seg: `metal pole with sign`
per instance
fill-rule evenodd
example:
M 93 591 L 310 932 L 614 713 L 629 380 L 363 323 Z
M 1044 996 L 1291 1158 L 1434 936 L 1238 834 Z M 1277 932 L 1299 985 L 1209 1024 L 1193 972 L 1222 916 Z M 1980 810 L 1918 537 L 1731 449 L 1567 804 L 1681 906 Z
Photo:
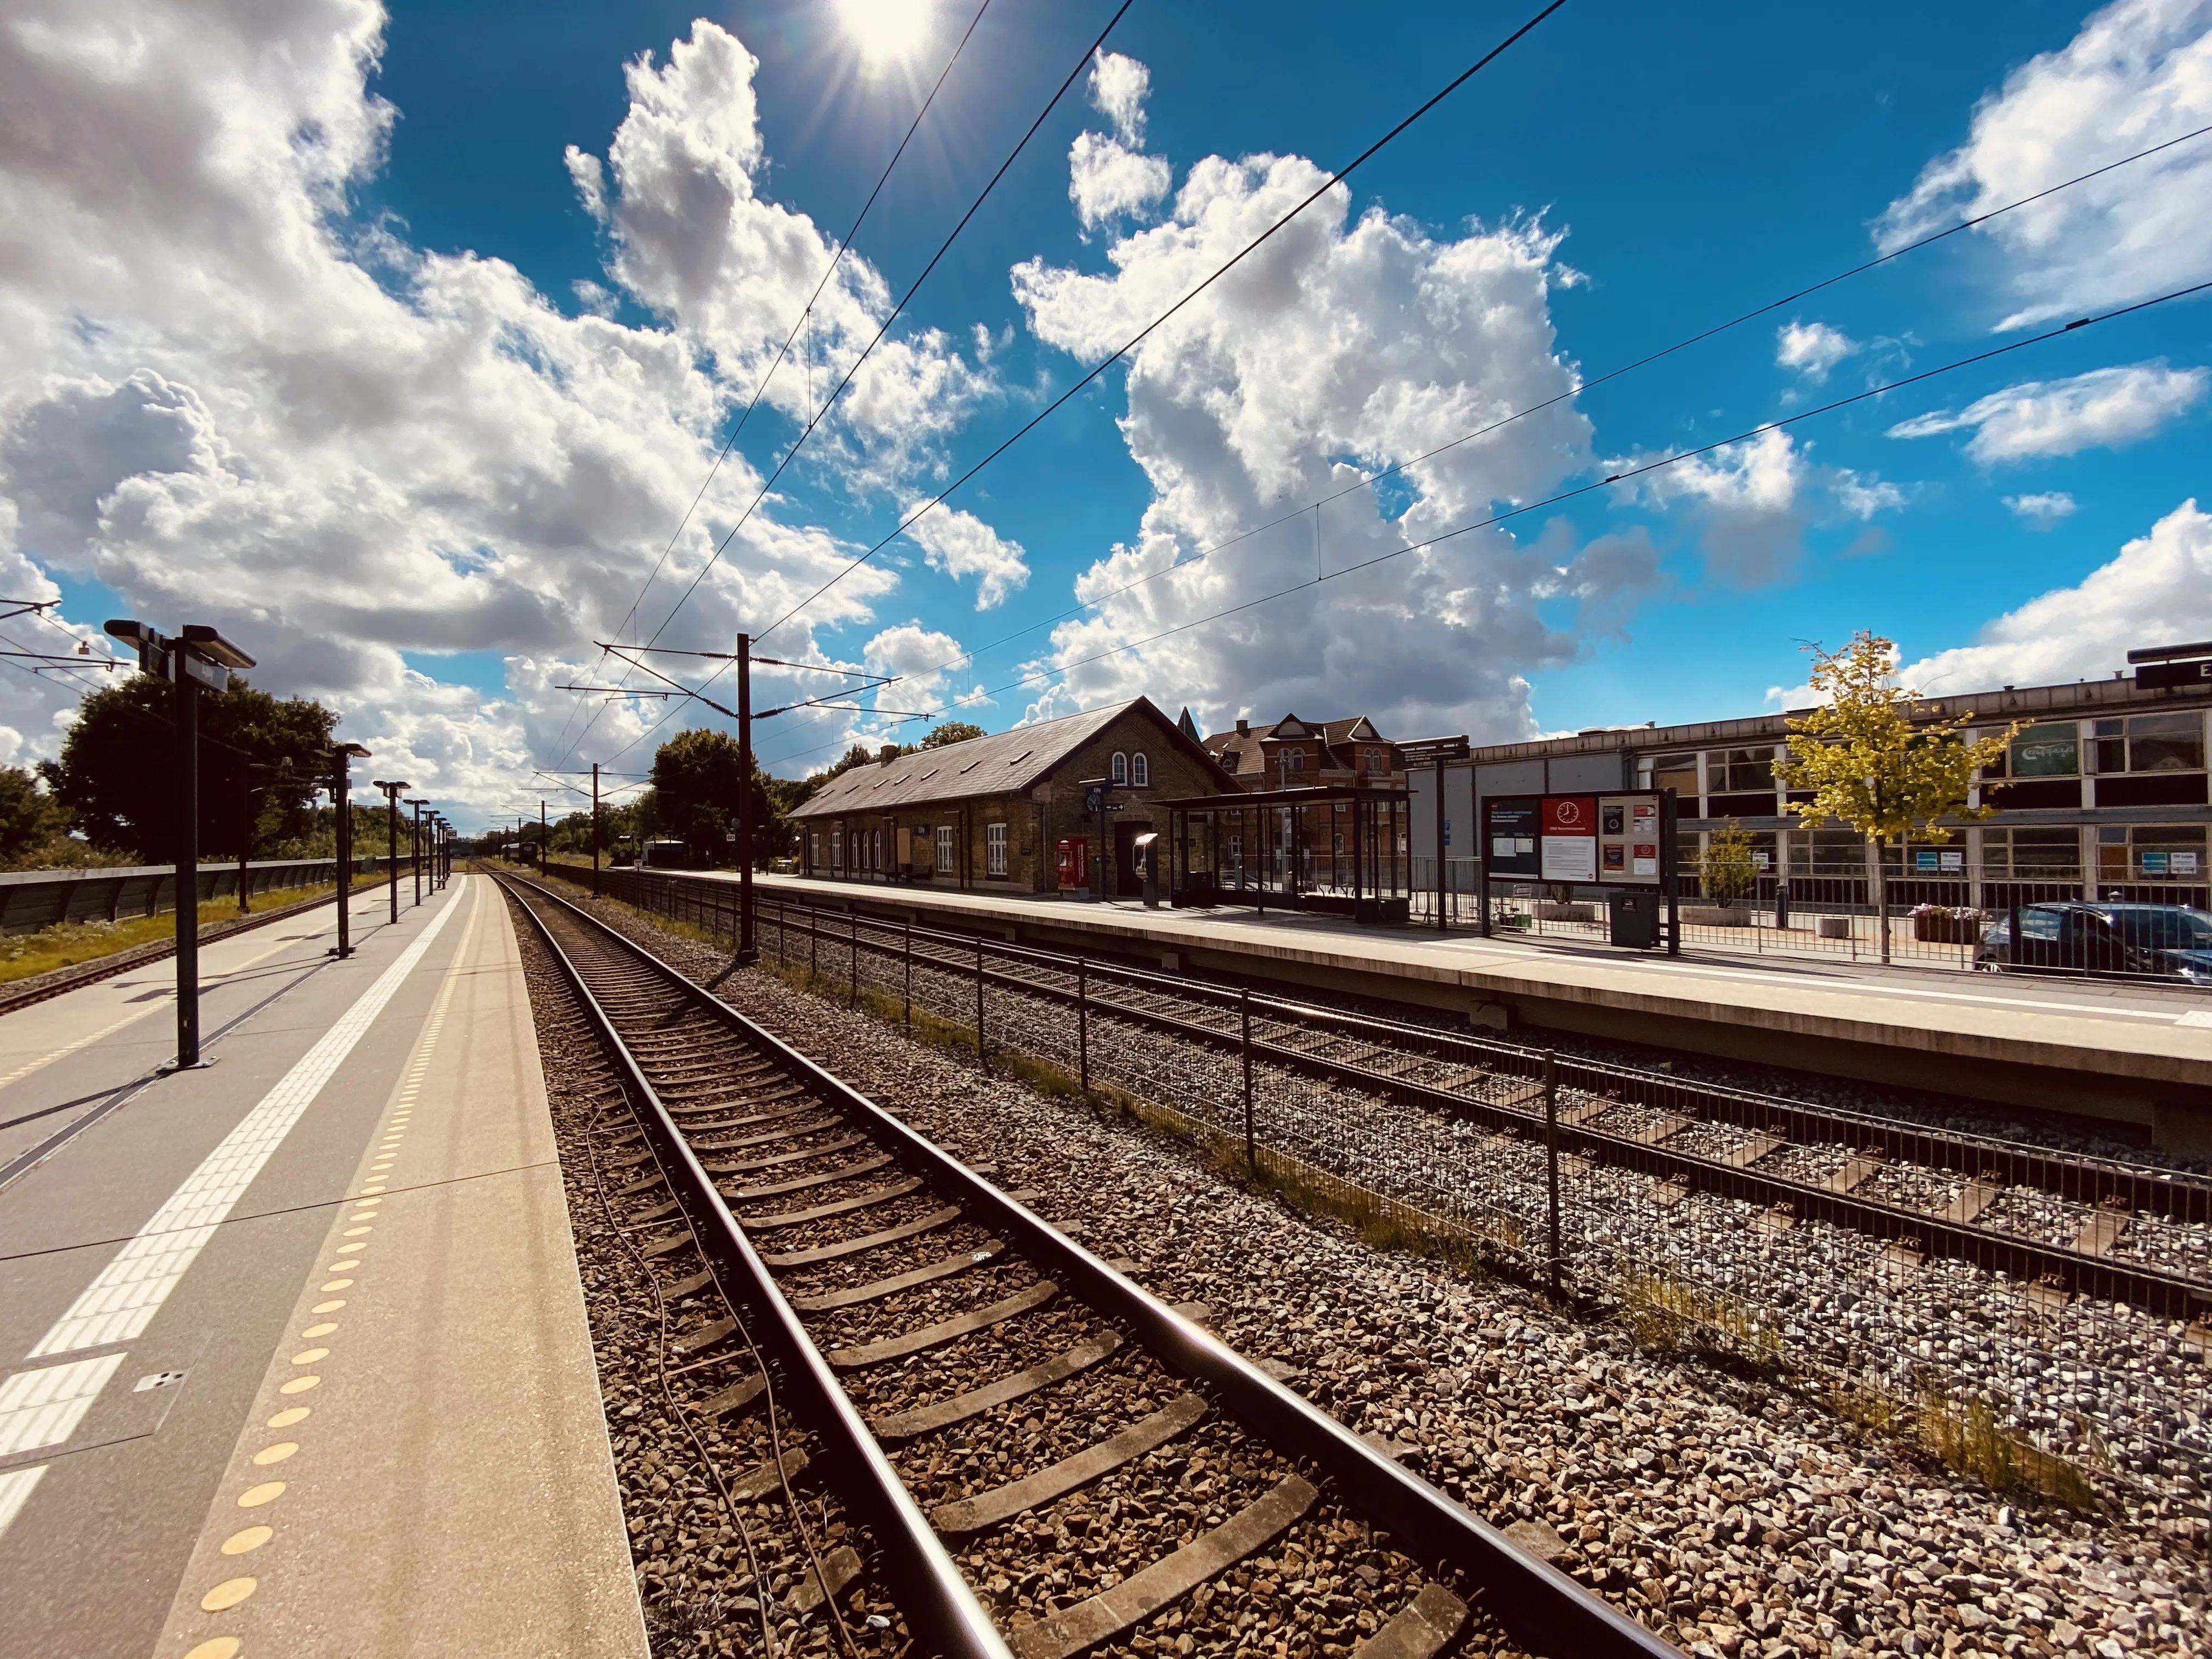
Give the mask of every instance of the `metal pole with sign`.
M 337 888 L 337 942 L 331 954 L 340 960 L 349 958 L 354 952 L 349 933 L 351 893 L 353 885 L 354 861 L 349 797 L 349 768 L 352 758 L 368 758 L 370 751 L 358 744 L 347 743 L 336 745 L 333 751 L 332 793 L 336 815 L 336 854 Z
M 105 623 L 105 632 L 138 648 L 140 670 L 170 678 L 176 686 L 179 827 L 174 890 L 178 1043 L 174 1070 L 201 1066 L 197 936 L 198 893 L 197 841 L 198 802 L 198 693 L 202 687 L 218 691 L 228 689 L 230 669 L 252 667 L 255 661 L 208 625 L 187 625 L 173 639 L 134 619 L 112 619 Z

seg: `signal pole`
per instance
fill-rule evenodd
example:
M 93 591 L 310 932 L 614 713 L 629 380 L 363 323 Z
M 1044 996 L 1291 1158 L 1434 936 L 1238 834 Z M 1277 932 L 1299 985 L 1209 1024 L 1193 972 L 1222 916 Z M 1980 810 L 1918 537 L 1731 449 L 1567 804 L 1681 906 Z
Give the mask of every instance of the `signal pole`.
M 592 893 L 595 897 L 600 896 L 601 843 L 601 808 L 599 794 L 600 765 L 595 762 L 592 766 L 592 811 L 591 828 L 592 865 Z
M 748 965 L 757 961 L 754 880 L 753 817 L 753 754 L 750 736 L 750 635 L 740 632 L 736 641 L 740 784 L 738 818 L 739 887 L 739 933 L 737 961 Z
M 355 953 L 349 937 L 350 902 L 353 878 L 353 852 L 349 798 L 349 768 L 352 758 L 368 758 L 370 752 L 359 744 L 346 743 L 334 746 L 331 787 L 336 812 L 336 860 L 337 866 L 337 943 L 331 954 L 342 961 Z

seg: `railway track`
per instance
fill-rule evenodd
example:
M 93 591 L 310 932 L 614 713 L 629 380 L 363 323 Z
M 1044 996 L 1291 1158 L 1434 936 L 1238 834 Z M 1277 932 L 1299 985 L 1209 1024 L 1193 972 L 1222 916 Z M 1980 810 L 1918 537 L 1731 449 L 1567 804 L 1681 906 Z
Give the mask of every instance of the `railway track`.
M 175 955 L 173 939 L 149 943 L 81 963 L 53 970 L 0 989 L 0 1013 L 9 1012 Z M 204 926 L 198 936 L 203 947 L 228 937 L 294 917 L 333 901 L 333 893 L 229 921 Z
M 2012 1143 L 1583 1060 L 1549 1057 L 1541 1050 L 1036 949 L 773 900 L 763 902 L 762 939 L 770 953 L 811 962 L 834 984 L 841 970 L 860 985 L 859 957 L 872 958 L 872 983 L 893 983 L 917 970 L 967 981 L 1075 1013 L 1079 1034 L 1093 1017 L 1147 1029 L 1251 1065 L 1259 1063 L 1342 1088 L 1407 1101 L 1494 1131 L 1546 1141 L 1562 1156 L 1641 1171 L 1677 1191 L 1706 1191 L 1758 1204 L 1775 1224 L 1825 1220 L 1917 1257 L 1949 1257 L 2063 1293 L 2119 1303 L 2182 1322 L 2212 1320 L 2212 1181 L 2182 1172 Z
M 1206 1333 L 1202 1307 L 1168 1307 L 1097 1255 L 642 949 L 537 884 L 503 877 L 617 1063 L 636 1119 L 614 1159 L 629 1177 L 614 1195 L 668 1303 L 694 1310 L 676 1348 L 724 1382 L 708 1413 L 795 1409 L 820 1439 L 845 1506 L 867 1527 L 873 1560 L 848 1549 L 823 1565 L 832 1597 L 872 1571 L 928 1652 L 1006 1659 L 1066 1659 L 1092 1650 L 1186 1653 L 1249 1646 L 1265 1631 L 1273 1650 L 1428 1659 L 1479 1616 L 1539 1653 L 1657 1656 L 1673 1649 L 1449 1500 Z

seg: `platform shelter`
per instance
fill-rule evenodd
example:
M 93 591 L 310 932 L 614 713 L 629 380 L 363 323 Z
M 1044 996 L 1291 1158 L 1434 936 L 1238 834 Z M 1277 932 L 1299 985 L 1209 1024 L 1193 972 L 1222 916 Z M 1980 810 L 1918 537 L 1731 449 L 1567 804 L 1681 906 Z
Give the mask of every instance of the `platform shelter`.
M 1162 802 L 1169 815 L 1168 884 L 1172 903 L 1179 908 L 1245 904 L 1346 915 L 1364 922 L 1406 922 L 1410 896 L 1410 794 L 1407 790 L 1332 785 L 1185 798 Z

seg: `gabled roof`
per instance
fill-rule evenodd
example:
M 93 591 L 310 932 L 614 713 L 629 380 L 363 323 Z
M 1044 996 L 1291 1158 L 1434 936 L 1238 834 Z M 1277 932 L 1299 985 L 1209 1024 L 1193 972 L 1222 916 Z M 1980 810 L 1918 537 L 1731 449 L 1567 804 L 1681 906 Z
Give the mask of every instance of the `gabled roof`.
M 1149 717 L 1160 729 L 1166 744 L 1182 744 L 1205 762 L 1213 757 L 1186 738 L 1147 697 L 1139 699 L 903 756 L 890 762 L 857 766 L 830 781 L 789 816 L 802 818 L 888 811 L 896 807 L 1027 792 L 1052 774 L 1066 759 L 1121 716 L 1133 714 Z

